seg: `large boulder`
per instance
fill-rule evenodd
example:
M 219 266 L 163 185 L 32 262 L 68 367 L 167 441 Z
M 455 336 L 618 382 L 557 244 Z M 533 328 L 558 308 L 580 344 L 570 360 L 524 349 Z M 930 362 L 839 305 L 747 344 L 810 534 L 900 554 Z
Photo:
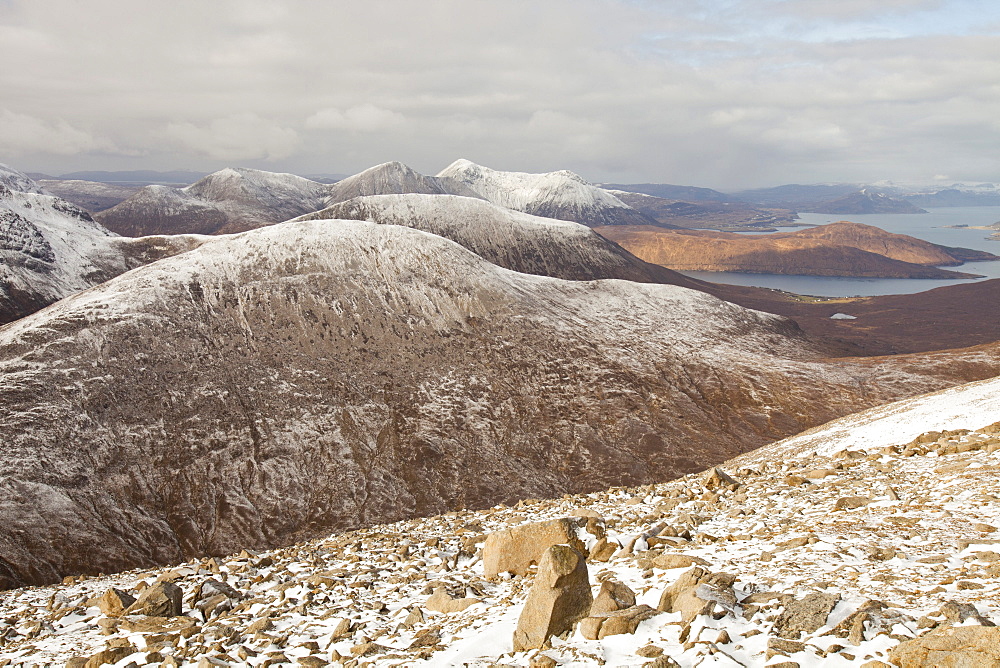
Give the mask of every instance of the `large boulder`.
M 125 614 L 140 614 L 155 617 L 171 617 L 180 615 L 182 611 L 182 591 L 178 586 L 168 582 L 159 582 L 142 591 L 138 599 L 129 608 L 125 610 Z
M 691 621 L 701 614 L 732 614 L 738 609 L 738 602 L 732 586 L 737 577 L 723 573 L 713 573 L 699 566 L 695 566 L 681 575 L 677 580 L 665 589 L 659 601 L 658 610 L 665 612 L 680 612 L 684 621 Z
M 113 617 L 119 617 L 124 614 L 126 609 L 136 602 L 135 597 L 125 591 L 112 587 L 96 600 L 96 603 L 103 614 Z
M 538 573 L 530 590 L 513 637 L 514 651 L 542 648 L 550 637 L 572 631 L 575 624 L 589 613 L 593 600 L 585 558 L 579 551 L 569 545 L 561 544 L 548 547 L 541 558 Z
M 480 599 L 472 597 L 453 597 L 444 586 L 435 589 L 433 593 L 426 602 L 425 606 L 428 610 L 446 613 L 460 612 L 471 606 L 481 602 Z
M 773 629 L 774 634 L 780 637 L 788 639 L 797 639 L 804 633 L 808 634 L 814 632 L 826 624 L 830 614 L 841 599 L 839 594 L 829 594 L 821 592 L 813 592 L 800 599 L 790 601 L 775 621 Z
M 532 564 L 538 564 L 543 554 L 552 545 L 567 544 L 585 556 L 589 555 L 587 545 L 581 537 L 589 535 L 595 543 L 606 536 L 603 519 L 591 517 L 570 517 L 525 524 L 488 535 L 483 548 L 484 576 L 489 579 L 503 572 L 510 572 L 515 575 L 524 575 Z
M 905 668 L 1000 668 L 1000 627 L 964 626 L 962 627 L 943 627 L 919 638 L 902 642 L 890 651 L 889 658 L 893 664 Z
M 636 604 L 635 593 L 626 585 L 618 581 L 610 580 L 603 583 L 590 609 L 590 615 L 598 615 L 628 608 Z
M 581 633 L 585 638 L 595 640 L 603 639 L 609 635 L 630 634 L 635 633 L 640 623 L 661 613 L 645 604 L 641 604 L 601 614 L 593 614 L 581 622 Z

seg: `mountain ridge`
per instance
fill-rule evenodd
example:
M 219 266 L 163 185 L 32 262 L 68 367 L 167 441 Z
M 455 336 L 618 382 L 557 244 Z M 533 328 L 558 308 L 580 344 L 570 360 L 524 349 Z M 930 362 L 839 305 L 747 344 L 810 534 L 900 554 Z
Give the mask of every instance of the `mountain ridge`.
M 657 221 L 642 214 L 604 190 L 587 182 L 580 176 L 567 170 L 538 174 L 494 170 L 460 158 L 436 175 L 460 183 L 494 204 L 530 214 L 576 222 L 592 227 L 605 225 L 646 224 L 660 225 Z
M 279 222 L 320 208 L 329 186 L 287 173 L 275 173 L 243 168 L 226 168 L 211 174 L 184 188 L 155 185 L 146 186 L 124 201 L 96 214 L 95 218 L 109 229 L 125 236 L 145 236 L 153 234 L 221 234 L 237 232 Z
M 204 241 L 197 249 L 143 266 L 0 329 L 0 425 L 6 440 L 0 471 L 17 494 L 0 495 L 0 519 L 11 529 L 0 537 L 0 564 L 5 586 L 49 581 L 73 572 L 109 571 L 250 547 L 275 546 L 327 531 L 500 502 L 674 477 L 854 409 L 1000 371 L 990 351 L 959 351 L 948 355 L 826 361 L 793 323 L 679 287 L 619 281 L 562 281 L 498 268 L 451 241 L 419 230 L 357 221 L 311 221 L 278 225 Z

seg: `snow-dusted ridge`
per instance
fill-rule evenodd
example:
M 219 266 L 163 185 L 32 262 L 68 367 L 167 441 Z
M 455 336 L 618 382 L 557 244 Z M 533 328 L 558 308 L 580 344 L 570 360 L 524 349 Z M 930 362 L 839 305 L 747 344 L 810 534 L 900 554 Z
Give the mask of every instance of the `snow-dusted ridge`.
M 423 194 L 434 195 L 449 194 L 470 197 L 480 197 L 462 184 L 448 179 L 426 176 L 417 172 L 403 163 L 393 161 L 374 166 L 359 173 L 348 177 L 329 187 L 329 191 L 324 204 L 328 206 L 358 197 L 384 195 L 411 194 Z
M 89 288 L 141 264 L 191 248 L 200 242 L 192 237 L 125 239 L 111 232 L 95 221 L 87 211 L 64 200 L 46 193 L 24 174 L 5 166 L 0 166 L 0 295 L 0 324 L 16 319 L 72 294 Z
M 111 230 L 130 236 L 189 233 L 205 234 L 238 232 L 282 221 L 321 208 L 330 187 L 289 173 L 276 173 L 244 168 L 226 168 L 207 176 L 186 188 L 173 188 L 165 186 L 146 186 L 121 203 L 97 214 L 96 218 Z
M 962 353 L 944 359 L 824 360 L 789 322 L 679 287 L 616 280 L 570 281 L 524 274 L 497 267 L 444 237 L 396 225 L 322 220 L 283 224 L 206 240 L 188 252 L 143 266 L 0 329 L 1 477 L 18 490 L 0 498 L 0 583 L 45 582 L 73 572 L 113 571 L 250 547 L 278 546 L 308 536 L 404 518 L 628 483 L 666 480 L 850 411 L 954 383 Z M 984 352 L 981 368 L 998 371 Z
M 754 458 L 769 457 L 784 459 L 806 455 L 812 452 L 826 457 L 847 449 L 873 452 L 885 447 L 910 440 L 925 432 L 953 429 L 958 427 L 975 430 L 1000 421 L 1000 376 L 880 406 L 833 421 L 772 445 L 754 454 Z
M 450 239 L 496 265 L 526 273 L 575 280 L 614 278 L 644 282 L 692 285 L 693 281 L 675 272 L 643 262 L 615 244 L 606 240 L 585 225 L 527 214 L 493 204 L 484 200 L 445 194 L 400 194 L 358 197 L 301 217 L 295 220 L 350 219 L 398 225 L 419 229 Z
M 567 170 L 538 174 L 493 170 L 460 158 L 440 172 L 437 176 L 462 184 L 480 196 L 497 205 L 535 215 L 573 221 L 592 227 L 607 225 L 640 225 L 657 223 L 625 204 L 609 192 L 587 182 L 578 175 Z

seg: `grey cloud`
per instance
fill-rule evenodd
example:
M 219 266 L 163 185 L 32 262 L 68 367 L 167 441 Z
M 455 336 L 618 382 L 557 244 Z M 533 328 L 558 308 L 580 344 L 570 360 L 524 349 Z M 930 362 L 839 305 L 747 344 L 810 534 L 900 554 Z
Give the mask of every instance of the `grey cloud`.
M 227 163 L 300 172 L 358 170 L 384 160 L 399 159 L 433 173 L 460 156 L 500 168 L 530 170 L 573 169 L 592 179 L 662 181 L 731 188 L 791 181 L 917 179 L 945 173 L 956 178 L 1000 180 L 1000 97 L 997 35 L 925 35 L 826 40 L 806 38 L 825 26 L 849 35 L 854 26 L 908 26 L 906 19 L 944 10 L 941 2 L 894 0 L 888 3 L 771 1 L 675 3 L 584 0 L 485 2 L 220 2 L 128 3 L 118 0 L 13 4 L 0 13 L 0 88 L 7 113 L 32 132 L 1 134 L 0 152 L 21 151 L 15 163 L 27 169 L 220 167 Z

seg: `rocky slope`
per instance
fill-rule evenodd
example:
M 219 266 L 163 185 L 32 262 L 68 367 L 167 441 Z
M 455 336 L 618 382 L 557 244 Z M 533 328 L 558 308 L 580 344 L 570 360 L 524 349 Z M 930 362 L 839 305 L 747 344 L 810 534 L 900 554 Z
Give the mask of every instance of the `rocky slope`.
M 789 209 L 762 208 L 748 203 L 733 201 L 694 201 L 667 199 L 646 194 L 611 190 L 610 192 L 622 201 L 664 226 L 688 228 L 713 229 L 728 231 L 751 230 L 774 230 L 773 226 L 795 226 L 798 215 Z
M 16 170 L 0 165 L 0 294 L 0 324 L 15 320 L 69 295 L 89 288 L 141 264 L 191 248 L 200 242 L 196 239 L 183 237 L 171 238 L 122 239 L 95 222 L 88 212 L 64 200 L 46 193 L 34 182 Z
M 365 220 L 383 224 L 400 225 L 429 232 L 452 240 L 495 265 L 523 273 L 574 280 L 588 280 L 614 278 L 647 283 L 658 283 L 700 287 L 700 283 L 666 268 L 644 262 L 585 226 L 576 223 L 526 214 L 492 204 L 484 200 L 448 195 L 382 195 L 356 198 L 301 217 L 296 220 L 322 220 L 326 219 Z
M 734 271 L 754 273 L 911 278 L 971 278 L 977 275 L 939 269 L 934 265 L 959 265 L 966 261 L 992 260 L 998 257 L 985 252 L 939 246 L 909 236 L 889 233 L 875 227 L 846 221 L 796 231 L 757 236 L 699 230 L 663 230 L 649 226 L 641 227 L 620 226 L 600 228 L 599 232 L 644 260 L 682 271 Z
M 141 186 L 131 186 L 80 180 L 45 179 L 38 182 L 41 187 L 47 192 L 55 195 L 92 213 L 96 213 L 115 206 L 133 195 L 139 190 Z
M 520 274 L 499 268 L 446 239 L 404 227 L 357 222 L 309 221 L 211 239 L 192 251 L 138 269 L 0 329 L 0 431 L 5 434 L 0 469 L 6 492 L 0 496 L 0 571 L 5 584 L 46 581 L 73 572 L 111 571 L 237 549 L 279 545 L 299 537 L 453 509 L 674 477 L 852 410 L 1000 371 L 995 350 L 909 358 L 823 361 L 791 323 L 675 286 L 612 281 L 575 282 Z
M 242 168 L 227 168 L 211 174 L 184 189 L 155 185 L 147 186 L 120 204 L 97 214 L 96 219 L 109 229 L 124 236 L 140 236 L 190 233 L 195 234 L 217 234 L 238 232 L 286 220 L 322 208 L 329 186 L 289 174 L 274 173 Z
M 603 189 L 588 183 L 575 173 L 564 170 L 542 174 L 496 171 L 460 158 L 439 173 L 438 177 L 458 183 L 496 205 L 534 215 L 576 222 L 589 226 L 658 224 L 654 220 L 643 215 Z
M 850 417 L 728 462 L 725 466 L 669 482 L 468 511 L 362 529 L 263 553 L 245 551 L 223 558 L 194 560 L 171 569 L 132 572 L 110 577 L 70 577 L 60 585 L 0 593 L 0 615 L 9 620 L 0 657 L 16 664 L 117 665 L 322 665 L 611 666 L 867 666 L 993 665 L 1000 621 L 1000 481 L 1000 383 L 995 379 Z M 570 558 L 573 577 L 551 580 L 562 565 L 552 554 Z M 576 615 L 568 616 L 569 605 L 546 606 L 555 600 L 580 602 Z

